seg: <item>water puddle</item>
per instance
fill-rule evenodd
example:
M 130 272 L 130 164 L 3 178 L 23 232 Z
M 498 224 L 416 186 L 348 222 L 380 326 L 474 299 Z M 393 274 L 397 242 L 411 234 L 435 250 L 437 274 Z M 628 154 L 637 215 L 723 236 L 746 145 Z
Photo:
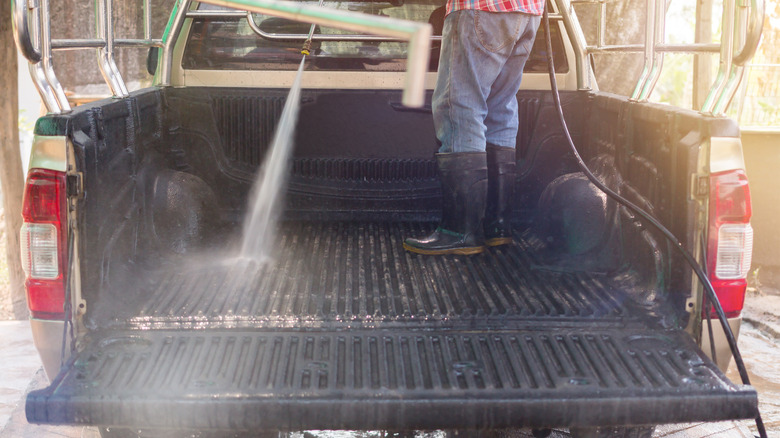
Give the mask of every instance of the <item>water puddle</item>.
M 780 341 L 766 335 L 753 326 L 747 323 L 743 323 L 739 339 L 739 347 L 747 368 L 751 383 L 757 390 L 759 395 L 759 408 L 769 436 L 780 436 Z M 730 379 L 736 383 L 741 381 L 737 370 L 732 362 L 727 374 Z M 745 422 L 752 432 L 756 432 L 755 423 Z

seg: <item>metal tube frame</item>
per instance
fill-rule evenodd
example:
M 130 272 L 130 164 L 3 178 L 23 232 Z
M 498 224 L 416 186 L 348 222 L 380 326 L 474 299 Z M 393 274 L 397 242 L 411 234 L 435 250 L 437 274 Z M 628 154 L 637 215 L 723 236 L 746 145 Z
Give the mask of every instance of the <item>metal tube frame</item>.
M 660 76 L 663 67 L 664 53 L 657 50 L 657 46 L 665 42 L 666 0 L 656 0 L 654 13 L 656 17 L 653 28 L 653 37 L 652 48 L 653 56 L 649 74 L 638 98 L 641 101 L 647 101 L 656 85 Z
M 645 32 L 644 57 L 643 68 L 630 98 L 634 100 L 637 100 L 642 91 L 650 73 L 650 69 L 654 55 L 654 45 L 650 43 L 653 39 L 653 33 L 655 21 L 655 5 L 658 0 L 646 0 L 645 5 L 646 11 Z
M 673 44 L 668 44 L 663 43 L 655 45 L 655 52 L 674 53 L 718 53 L 720 50 L 720 44 L 715 43 Z M 645 44 L 627 44 L 625 45 L 616 45 L 588 46 L 586 51 L 590 54 L 619 53 L 645 52 Z
M 163 84 L 170 84 L 172 44 L 186 19 L 202 16 L 224 16 L 249 17 L 248 10 L 312 23 L 337 27 L 364 33 L 349 35 L 313 35 L 314 40 L 412 41 L 415 48 L 421 44 L 419 35 L 415 36 L 406 29 L 403 36 L 386 34 L 400 30 L 383 25 L 370 30 L 354 28 L 366 25 L 372 27 L 378 23 L 361 23 L 356 18 L 364 15 L 346 12 L 344 17 L 331 9 L 313 13 L 303 5 L 275 7 L 275 0 L 206 0 L 211 4 L 242 9 L 234 11 L 191 11 L 192 0 L 178 0 L 162 40 L 151 38 L 151 0 L 143 0 L 144 20 L 144 39 L 114 39 L 111 0 L 96 0 L 96 19 L 99 38 L 51 40 L 48 0 L 11 0 L 14 34 L 17 46 L 30 64 L 31 75 L 49 112 L 58 113 L 70 111 L 70 106 L 54 71 L 51 53 L 55 50 L 97 49 L 99 65 L 107 83 L 116 97 L 126 96 L 128 92 L 114 61 L 114 50 L 118 47 L 162 47 L 161 79 Z M 722 18 L 723 35 L 720 44 L 685 44 L 671 45 L 663 43 L 663 29 L 665 13 L 665 0 L 648 0 L 648 22 L 644 44 L 605 45 L 606 0 L 554 0 L 558 13 L 550 17 L 562 21 L 573 43 L 577 68 L 577 85 L 579 89 L 589 89 L 590 69 L 588 58 L 591 54 L 645 52 L 645 66 L 632 95 L 636 100 L 646 100 L 652 92 L 661 71 L 664 53 L 720 53 L 719 71 L 701 110 L 704 114 L 722 115 L 738 90 L 745 66 L 755 53 L 761 35 L 765 0 L 749 0 L 749 5 L 737 4 L 736 0 L 726 0 Z M 597 45 L 588 47 L 571 4 L 590 4 L 598 6 Z M 305 40 L 306 35 L 288 34 L 271 34 L 261 31 L 250 18 L 249 23 L 259 35 L 270 40 Z M 410 53 L 410 67 L 424 63 L 421 56 Z M 407 84 L 421 89 L 420 82 L 407 75 Z M 422 42 L 425 46 L 441 37 L 433 37 Z M 398 21 L 381 17 L 371 17 L 375 19 Z M 341 25 L 329 20 L 342 20 Z
M 133 47 L 137 48 L 162 46 L 162 39 L 151 39 L 151 0 L 144 0 L 144 39 L 115 39 L 113 33 L 111 0 L 97 0 L 95 9 L 98 38 L 76 39 L 52 39 L 50 32 L 51 25 L 48 0 L 11 0 L 15 41 L 21 53 L 28 61 L 30 74 L 48 112 L 54 114 L 65 113 L 71 111 L 71 106 L 55 73 L 52 61 L 52 52 L 56 50 L 71 50 L 98 49 L 98 64 L 115 97 L 127 96 L 128 92 L 114 61 L 114 48 L 119 47 Z
M 102 37 L 105 42 L 105 46 L 98 48 L 98 64 L 104 79 L 108 85 L 113 95 L 120 98 L 127 97 L 129 92 L 116 65 L 114 58 L 114 51 L 113 12 L 113 4 L 112 0 L 97 0 L 97 34 Z
M 303 41 L 310 39 L 313 41 L 362 41 L 397 42 L 404 41 L 403 39 L 386 37 L 377 35 L 361 34 L 324 35 L 322 34 L 291 34 L 269 33 L 262 30 L 253 20 L 251 12 L 247 12 L 245 15 L 250 28 L 263 39 L 271 41 Z M 214 11 L 191 11 L 187 13 L 187 18 L 203 17 L 205 18 L 245 16 L 242 12 L 235 14 L 226 12 Z M 548 17 L 553 21 L 562 19 L 561 15 L 551 15 Z M 438 35 L 431 35 L 431 41 L 441 41 L 442 37 Z
M 29 27 L 29 16 L 31 12 L 34 13 L 37 6 L 30 6 L 27 0 L 11 0 L 13 33 L 16 44 L 21 53 L 32 62 L 40 62 L 41 55 L 34 42 Z
M 144 0 L 144 39 L 115 39 L 112 22 L 113 14 L 112 0 L 96 0 L 95 12 L 98 38 L 88 39 L 52 40 L 50 36 L 50 19 L 48 11 L 48 0 L 42 0 L 38 13 L 34 15 L 33 24 L 42 23 L 39 31 L 30 32 L 26 0 L 12 0 L 16 43 L 30 63 L 31 74 L 50 113 L 61 113 L 71 111 L 70 106 L 51 66 L 51 52 L 53 47 L 62 50 L 98 49 L 98 65 L 105 80 L 115 97 L 126 97 L 129 93 L 114 60 L 115 47 L 162 47 L 162 60 L 160 75 L 162 85 L 170 85 L 171 57 L 174 43 L 193 4 L 191 0 L 180 0 L 176 3 L 162 40 L 151 39 L 151 0 Z M 236 16 L 250 17 L 248 11 L 258 12 L 311 23 L 330 26 L 409 42 L 408 65 L 404 88 L 403 103 L 409 106 L 422 106 L 424 102 L 424 79 L 427 68 L 432 29 L 429 24 L 329 9 L 313 8 L 305 5 L 269 0 L 208 0 L 207 2 L 218 6 L 242 9 Z M 40 34 L 40 53 L 36 50 L 34 40 Z
M 432 29 L 429 24 L 376 16 L 291 2 L 283 2 L 272 0 L 206 0 L 201 2 L 218 6 L 246 11 L 244 16 L 251 18 L 248 13 L 256 12 L 308 23 L 328 26 L 350 31 L 367 33 L 408 42 L 407 69 L 402 100 L 405 106 L 420 107 L 424 102 L 424 80 L 427 69 Z M 171 79 L 173 46 L 195 2 L 191 0 L 178 0 L 163 38 L 163 51 L 160 79 L 161 85 L 170 85 Z
M 734 17 L 736 0 L 724 0 L 723 7 L 721 44 L 719 68 L 715 79 L 701 110 L 704 114 L 713 114 L 716 103 L 723 94 L 731 70 L 734 50 Z
M 573 47 L 575 57 L 577 88 L 581 90 L 586 90 L 591 89 L 590 80 L 591 76 L 591 68 L 587 51 L 587 43 L 579 22 L 576 18 L 576 14 L 570 0 L 555 0 L 554 3 L 560 16 Z
M 41 60 L 36 65 L 36 77 L 40 80 L 44 80 L 49 85 L 43 84 L 39 85 L 39 90 L 44 89 L 49 94 L 47 102 L 47 108 L 52 98 L 56 104 L 55 108 L 57 112 L 69 112 L 71 108 L 63 89 L 55 74 L 53 66 L 51 44 L 51 32 L 49 16 L 49 0 L 40 0 L 38 20 L 37 21 L 40 25 L 40 42 Z
M 765 0 L 749 0 L 751 5 L 738 4 L 736 0 L 725 0 L 721 24 L 723 31 L 720 44 L 664 44 L 665 8 L 665 0 L 647 0 L 647 22 L 644 44 L 612 45 L 605 44 L 604 32 L 606 19 L 605 5 L 607 0 L 573 0 L 572 4 L 582 4 L 595 5 L 599 8 L 597 24 L 597 41 L 595 46 L 585 46 L 583 55 L 614 53 L 645 53 L 645 63 L 631 98 L 635 100 L 646 101 L 654 89 L 662 68 L 663 54 L 672 52 L 693 54 L 702 53 L 720 53 L 720 65 L 718 73 L 707 98 L 700 111 L 705 114 L 720 116 L 724 114 L 737 91 L 744 74 L 745 66 L 755 53 L 760 39 L 764 17 Z
M 740 51 L 732 56 L 729 74 L 722 91 L 716 98 L 710 112 L 716 115 L 725 113 L 737 92 L 744 76 L 747 62 L 753 57 L 759 41 L 762 27 L 759 23 L 758 16 L 763 23 L 764 5 L 763 1 L 752 0 L 751 14 L 747 12 L 745 6 L 738 4 L 735 12 L 737 25 L 734 30 L 734 47 L 741 47 Z
M 247 12 L 245 16 L 250 28 L 263 39 L 271 41 L 305 41 L 310 38 L 313 41 L 356 41 L 360 42 L 367 41 L 396 42 L 401 42 L 406 40 L 399 38 L 392 38 L 378 35 L 360 34 L 347 34 L 339 35 L 333 34 L 329 35 L 319 34 L 291 34 L 269 33 L 262 30 L 253 20 L 251 12 Z M 441 41 L 441 36 L 435 36 L 431 35 L 431 41 Z M 191 17 L 190 13 L 187 17 Z

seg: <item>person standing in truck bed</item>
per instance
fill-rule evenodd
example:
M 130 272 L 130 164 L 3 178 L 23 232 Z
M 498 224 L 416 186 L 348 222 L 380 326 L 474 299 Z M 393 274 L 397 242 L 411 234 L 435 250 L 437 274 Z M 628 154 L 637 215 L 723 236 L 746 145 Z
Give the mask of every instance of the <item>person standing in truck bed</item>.
M 441 145 L 436 157 L 442 184 L 442 219 L 436 230 L 425 238 L 406 238 L 403 245 L 406 250 L 422 254 L 475 254 L 483 252 L 486 247 L 512 243 L 510 220 L 514 181 L 515 149 L 518 126 L 518 112 L 516 96 L 520 86 L 523 68 L 532 48 L 543 10 L 545 0 L 448 0 L 444 25 L 438 77 L 433 96 L 433 117 L 437 137 Z

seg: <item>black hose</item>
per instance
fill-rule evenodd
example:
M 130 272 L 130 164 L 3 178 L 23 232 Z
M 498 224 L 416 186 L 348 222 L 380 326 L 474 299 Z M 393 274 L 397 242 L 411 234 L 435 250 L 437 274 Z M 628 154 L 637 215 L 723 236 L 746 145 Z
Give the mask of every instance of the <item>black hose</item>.
M 712 311 L 712 307 L 708 303 L 706 296 L 702 296 L 702 305 L 700 311 L 705 314 L 707 326 L 712 360 L 717 364 L 717 356 L 711 315 Z M 700 240 L 702 249 L 700 249 L 704 255 L 703 265 L 707 266 L 707 252 L 705 246 L 705 237 L 703 232 Z
M 591 182 L 608 196 L 640 216 L 649 224 L 662 233 L 682 255 L 695 273 L 703 287 L 707 298 L 715 309 L 736 364 L 743 384 L 750 385 L 750 380 L 737 344 L 736 339 L 729 325 L 722 307 L 714 290 L 703 269 L 696 261 L 689 251 L 685 249 L 681 241 L 674 236 L 670 231 L 639 207 L 610 189 L 597 178 L 589 169 L 578 152 L 568 129 L 563 112 L 555 75 L 548 12 L 545 6 L 543 16 L 549 73 L 553 98 L 564 134 L 580 168 Z M 759 411 L 755 419 L 756 425 L 761 438 L 767 438 L 766 431 Z

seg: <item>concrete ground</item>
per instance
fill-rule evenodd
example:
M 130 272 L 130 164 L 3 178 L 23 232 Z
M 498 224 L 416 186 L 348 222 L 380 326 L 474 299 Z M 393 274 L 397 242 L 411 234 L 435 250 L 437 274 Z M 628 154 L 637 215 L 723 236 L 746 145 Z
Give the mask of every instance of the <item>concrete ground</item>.
M 48 382 L 37 354 L 32 342 L 28 321 L 1 321 L 0 326 L 0 371 L 0 438 L 98 438 L 99 434 L 96 428 L 88 427 L 54 426 L 31 425 L 27 423 L 24 410 L 24 396 L 31 390 L 47 386 Z M 725 422 L 721 423 L 674 425 L 665 425 L 656 429 L 655 437 L 674 438 L 748 438 L 753 436 L 747 428 L 746 422 Z M 556 432 L 551 437 L 568 437 L 567 432 Z M 780 334 L 780 323 L 775 328 Z M 330 434 L 324 434 L 324 438 Z

